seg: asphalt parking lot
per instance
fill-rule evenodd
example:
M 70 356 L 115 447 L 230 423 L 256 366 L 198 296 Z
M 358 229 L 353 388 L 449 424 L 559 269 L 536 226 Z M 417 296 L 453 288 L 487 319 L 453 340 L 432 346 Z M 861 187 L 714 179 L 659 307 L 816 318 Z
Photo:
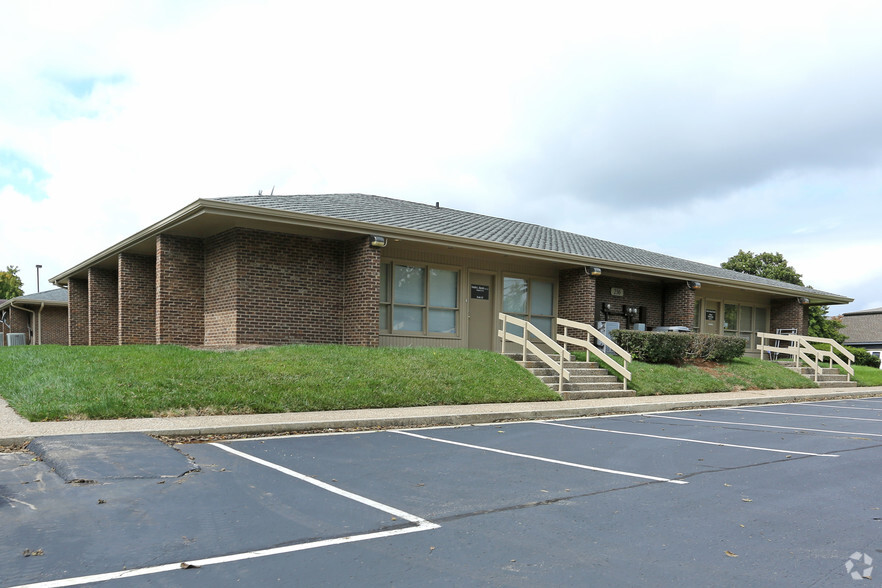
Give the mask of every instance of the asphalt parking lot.
M 169 447 L 147 437 L 37 439 L 26 452 L 0 454 L 0 584 L 64 586 L 103 584 L 124 586 L 333 585 L 692 585 L 851 585 L 882 562 L 882 398 L 861 399 L 457 427 L 293 436 Z

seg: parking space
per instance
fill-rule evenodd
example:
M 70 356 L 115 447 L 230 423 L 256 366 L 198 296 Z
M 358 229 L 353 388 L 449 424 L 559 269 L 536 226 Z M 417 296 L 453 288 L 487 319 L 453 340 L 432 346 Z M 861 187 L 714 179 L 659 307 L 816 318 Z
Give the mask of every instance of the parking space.
M 882 398 L 474 426 L 282 437 L 176 447 L 197 469 L 177 478 L 120 478 L 66 483 L 32 454 L 0 454 L 0 583 L 5 586 L 29 585 L 62 586 L 112 582 L 119 585 L 205 586 L 265 584 L 460 585 L 652 584 L 753 585 L 791 584 L 852 585 L 851 571 L 868 569 L 865 558 L 882 557 L 882 495 L 878 491 L 882 444 Z

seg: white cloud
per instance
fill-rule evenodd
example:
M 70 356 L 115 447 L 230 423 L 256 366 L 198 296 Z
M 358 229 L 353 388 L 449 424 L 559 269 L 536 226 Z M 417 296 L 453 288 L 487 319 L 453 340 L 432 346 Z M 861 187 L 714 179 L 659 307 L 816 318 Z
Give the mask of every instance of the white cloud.
M 0 52 L 13 58 L 0 60 L 0 148 L 29 163 L 47 197 L 44 201 L 22 185 L 0 187 L 1 204 L 0 231 L 16 238 L 3 247 L 1 264 L 57 266 L 52 276 L 198 198 L 251 193 L 368 192 L 540 223 L 717 265 L 741 248 L 757 251 L 779 249 L 814 286 L 847 295 L 882 283 L 879 274 L 860 262 L 860 252 L 877 252 L 882 152 L 880 7 L 874 3 L 744 2 L 725 10 L 705 2 L 653 2 L 447 3 L 443 7 L 410 2 L 149 2 L 132 5 L 113 2 L 46 3 L 29 1 L 0 4 Z

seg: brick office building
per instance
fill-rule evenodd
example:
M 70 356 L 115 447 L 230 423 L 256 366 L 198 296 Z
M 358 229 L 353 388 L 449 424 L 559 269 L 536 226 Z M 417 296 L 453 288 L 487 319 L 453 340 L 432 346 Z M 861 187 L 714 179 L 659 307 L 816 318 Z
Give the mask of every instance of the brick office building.
M 440 207 L 360 194 L 294 196 L 247 196 L 200 200 L 55 277 L 52 282 L 69 288 L 71 345 L 149 343 L 195 345 L 330 343 L 372 346 L 433 346 L 498 348 L 496 315 L 501 311 L 528 319 L 550 333 L 557 317 L 590 323 L 602 320 L 618 321 L 624 327 L 686 326 L 699 331 L 745 337 L 753 349 L 756 332 L 792 327 L 806 335 L 805 304 L 843 304 L 851 298 L 736 272 L 545 227 Z
M 38 293 L 25 295 L 8 300 L 0 301 L 0 346 L 8 344 L 7 334 L 20 333 L 24 335 L 26 345 L 51 344 L 68 344 L 68 291 L 60 288 Z

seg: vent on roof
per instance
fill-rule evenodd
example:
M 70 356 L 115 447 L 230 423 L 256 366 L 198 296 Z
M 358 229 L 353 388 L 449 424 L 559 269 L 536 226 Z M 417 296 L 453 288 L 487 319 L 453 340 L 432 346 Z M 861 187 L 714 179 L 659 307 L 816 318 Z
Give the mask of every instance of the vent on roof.
M 24 333 L 7 333 L 7 346 L 22 345 L 26 345 L 26 338 Z

